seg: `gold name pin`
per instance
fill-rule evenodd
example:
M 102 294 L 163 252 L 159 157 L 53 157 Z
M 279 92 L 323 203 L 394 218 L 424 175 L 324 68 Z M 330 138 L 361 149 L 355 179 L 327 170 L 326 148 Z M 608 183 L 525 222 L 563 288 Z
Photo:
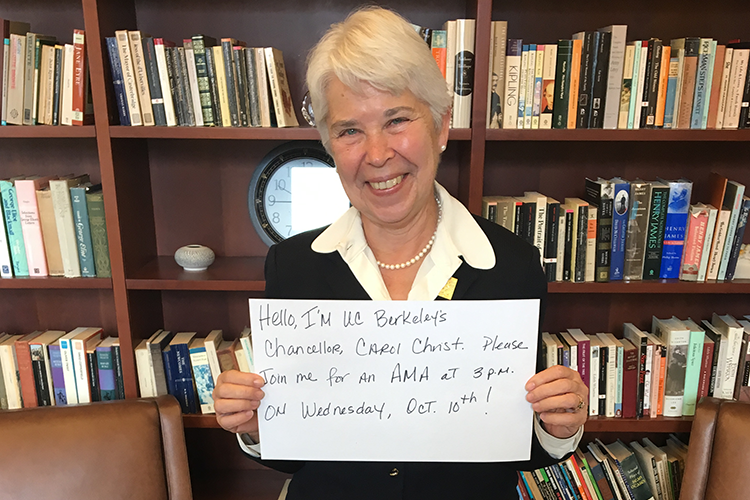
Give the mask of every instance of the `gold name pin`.
M 438 296 L 443 298 L 447 300 L 451 300 L 453 296 L 457 284 L 457 280 L 455 277 L 451 277 L 447 282 L 439 293 Z

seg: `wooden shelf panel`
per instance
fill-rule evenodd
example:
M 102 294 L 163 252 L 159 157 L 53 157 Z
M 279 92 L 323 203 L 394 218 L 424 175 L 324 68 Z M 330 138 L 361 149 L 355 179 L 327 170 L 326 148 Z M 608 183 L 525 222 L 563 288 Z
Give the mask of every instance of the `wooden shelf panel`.
M 605 283 L 582 283 L 560 282 L 548 283 L 548 293 L 583 294 L 707 294 L 745 294 L 750 293 L 750 280 L 735 280 L 727 282 L 719 281 L 712 281 L 701 283 L 672 280 L 651 280 L 647 281 L 620 281 Z
M 307 127 L 277 128 L 244 128 L 206 127 L 148 127 L 110 126 L 110 135 L 114 138 L 182 139 L 246 140 L 319 140 L 320 136 L 315 128 Z M 452 129 L 449 134 L 449 140 L 466 141 L 471 141 L 471 129 Z
M 681 142 L 685 141 L 696 142 L 745 142 L 750 140 L 750 130 L 677 130 L 649 129 L 627 130 L 581 129 L 528 130 L 506 129 L 487 129 L 486 134 L 486 141 L 546 141 L 550 142 L 561 141 L 599 142 Z
M 216 419 L 215 415 L 189 414 L 183 414 L 183 424 L 185 428 L 208 428 L 219 429 L 221 428 Z
M 174 260 L 173 256 L 160 256 L 136 271 L 126 280 L 126 288 L 136 290 L 192 290 L 215 291 L 263 291 L 265 287 L 264 276 L 264 257 L 219 257 L 206 271 L 198 272 L 189 272 L 182 269 Z
M 292 476 L 280 472 L 264 468 L 260 469 L 209 470 L 191 471 L 191 480 L 194 500 L 277 500 L 285 481 Z
M 653 418 L 631 419 L 598 417 L 589 417 L 585 425 L 585 432 L 602 432 L 623 433 L 627 432 L 638 433 L 689 433 L 693 422 L 693 417 L 660 417 Z
M 96 137 L 95 126 L 46 126 L 42 125 L 38 126 L 15 126 L 10 125 L 0 127 L 0 138 L 92 138 Z
M 0 289 L 112 289 L 112 282 L 111 278 L 75 278 L 53 277 L 22 277 L 18 278 L 0 279 Z

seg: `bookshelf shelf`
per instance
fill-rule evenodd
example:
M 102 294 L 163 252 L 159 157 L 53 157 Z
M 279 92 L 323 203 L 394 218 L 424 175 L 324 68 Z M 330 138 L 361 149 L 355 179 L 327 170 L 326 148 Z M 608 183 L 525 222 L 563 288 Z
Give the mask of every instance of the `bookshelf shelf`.
M 715 281 L 702 283 L 688 282 L 676 280 L 654 280 L 652 281 L 634 281 L 602 283 L 585 283 L 555 282 L 547 284 L 549 293 L 578 294 L 746 294 L 750 293 L 750 280 L 734 280 L 729 282 Z
M 264 277 L 264 257 L 219 257 L 206 271 L 198 272 L 189 272 L 182 269 L 171 256 L 159 256 L 134 272 L 126 281 L 127 288 L 133 290 L 190 290 L 213 291 L 263 291 L 265 286 Z
M 27 278 L 23 277 L 18 278 L 0 279 L 0 289 L 101 289 L 112 289 L 112 280 L 109 278 L 75 278 L 53 277 L 31 277 Z
M 96 137 L 95 126 L 46 126 L 42 125 L 34 126 L 15 126 L 9 125 L 0 127 L 0 139 L 3 138 L 92 138 Z
M 576 129 L 542 130 L 491 129 L 486 129 L 486 141 L 528 141 L 555 142 L 559 141 L 568 142 L 680 142 L 688 141 L 697 142 L 745 142 L 750 140 L 750 130 L 672 130 L 650 129 L 628 130 Z
M 630 433 L 689 433 L 693 422 L 693 417 L 660 417 L 653 418 L 631 419 L 597 417 L 590 417 L 585 425 L 585 432 Z
M 110 137 L 115 138 L 182 139 L 246 140 L 319 140 L 320 137 L 316 129 L 308 127 L 280 128 L 233 128 L 211 127 L 146 127 L 110 126 Z M 471 129 L 452 129 L 449 134 L 449 139 L 457 141 L 471 141 Z

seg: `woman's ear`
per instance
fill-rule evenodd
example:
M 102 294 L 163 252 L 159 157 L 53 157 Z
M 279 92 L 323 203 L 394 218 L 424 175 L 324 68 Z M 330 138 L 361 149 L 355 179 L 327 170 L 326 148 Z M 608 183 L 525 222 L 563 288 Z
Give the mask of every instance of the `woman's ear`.
M 443 116 L 442 118 L 440 130 L 438 136 L 438 143 L 441 147 L 441 150 L 445 151 L 444 150 L 443 146 L 447 145 L 448 138 L 449 134 L 452 109 L 450 107 Z

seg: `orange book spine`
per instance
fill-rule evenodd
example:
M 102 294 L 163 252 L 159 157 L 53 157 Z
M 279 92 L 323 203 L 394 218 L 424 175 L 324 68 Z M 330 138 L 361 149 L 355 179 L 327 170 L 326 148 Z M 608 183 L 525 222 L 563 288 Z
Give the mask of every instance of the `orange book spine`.
M 665 44 L 662 48 L 662 55 L 660 73 L 658 89 L 655 122 L 655 127 L 663 127 L 664 123 L 664 119 L 669 68 L 671 55 L 671 47 Z
M 570 71 L 570 88 L 568 106 L 567 129 L 576 129 L 576 122 L 578 106 L 578 100 L 581 62 L 582 44 L 582 39 L 573 40 L 573 47 Z
M 21 388 L 21 393 L 23 400 L 23 408 L 38 407 L 36 388 L 32 365 L 30 349 L 28 341 L 19 341 L 14 344 L 18 366 L 19 381 Z
M 657 404 L 657 415 L 659 416 L 663 415 L 663 407 L 665 388 L 666 361 L 666 358 L 663 358 L 660 367 Z

